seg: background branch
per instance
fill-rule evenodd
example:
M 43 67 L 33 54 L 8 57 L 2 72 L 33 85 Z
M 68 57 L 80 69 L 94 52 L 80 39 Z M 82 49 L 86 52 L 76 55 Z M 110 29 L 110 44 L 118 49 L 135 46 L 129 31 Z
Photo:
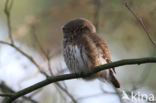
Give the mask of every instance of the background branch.
M 1 44 L 7 45 L 15 49 L 29 60 L 38 68 L 39 72 L 47 77 L 49 76 L 43 71 L 42 70 L 42 69 L 38 64 L 33 58 L 34 57 L 32 57 L 23 51 L 15 45 L 4 41 L 0 41 L 0 45 Z
M 94 12 L 94 16 L 93 14 L 94 18 L 94 24 L 96 28 L 96 31 L 99 32 L 99 20 L 100 12 L 101 4 L 101 0 L 95 0 L 93 1 L 95 6 Z
M 133 15 L 141 26 L 145 32 L 152 43 L 156 48 L 156 43 L 153 41 L 151 36 L 150 35 L 150 34 L 146 28 L 145 24 L 144 23 L 142 18 L 138 16 L 137 15 L 132 8 L 130 8 L 128 1 L 129 0 L 124 0 L 125 5 L 128 9 Z
M 51 67 L 50 60 L 49 51 L 46 52 L 43 47 L 38 38 L 36 33 L 36 29 L 35 26 L 32 26 L 32 33 L 35 39 L 37 44 L 38 44 L 39 48 L 45 57 L 47 61 L 48 69 L 50 73 L 51 77 L 52 79 L 53 77 L 53 73 Z M 70 92 L 66 90 L 61 84 L 57 83 L 54 84 L 59 88 L 56 89 L 59 89 L 63 91 L 69 98 L 70 96 L 70 100 L 71 99 L 73 103 L 77 103 L 76 99 L 69 93 Z
M 11 43 L 6 42 L 4 41 L 0 41 L 1 44 L 3 44 L 13 47 L 15 49 L 28 59 L 37 67 L 40 73 L 47 77 L 49 76 L 43 71 L 42 70 L 41 68 L 35 60 L 30 56 L 15 45 L 14 42 L 12 35 L 11 21 L 10 17 L 11 15 L 11 11 L 13 4 L 13 0 L 6 0 L 5 5 L 4 12 L 7 18 L 7 24 L 8 28 L 9 38 L 11 42 Z
M 71 98 L 69 99 L 71 99 L 73 103 L 77 103 L 77 100 L 70 94 L 68 90 L 67 90 L 62 86 L 60 84 L 56 82 L 55 84 L 65 93 L 67 94 L 65 95 L 69 95 L 67 96 Z
M 36 29 L 35 26 L 32 26 L 31 30 L 34 38 L 36 40 L 36 44 L 40 47 L 39 48 L 45 57 L 47 61 L 48 69 L 50 73 L 51 77 L 53 75 L 52 70 L 50 65 L 50 61 L 49 52 L 48 51 L 46 52 L 43 47 L 38 38 L 36 33 Z
M 11 17 L 10 13 L 12 12 L 10 12 L 13 5 L 13 0 L 6 0 L 5 5 L 4 13 L 5 13 L 7 20 L 8 31 L 10 42 L 11 40 L 11 44 L 14 44 L 14 41 L 12 35 L 11 21 L 11 19 L 10 15 Z

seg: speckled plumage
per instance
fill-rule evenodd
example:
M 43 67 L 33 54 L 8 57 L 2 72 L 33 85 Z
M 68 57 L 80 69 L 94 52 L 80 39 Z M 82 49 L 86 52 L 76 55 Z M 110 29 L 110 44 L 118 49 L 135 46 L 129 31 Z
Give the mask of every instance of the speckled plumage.
M 71 72 L 76 73 L 85 73 L 90 71 L 97 66 L 107 63 L 110 63 L 111 61 L 109 50 L 105 41 L 96 34 L 96 30 L 93 24 L 86 19 L 80 18 L 79 19 L 75 19 L 71 20 L 64 25 L 62 29 L 63 29 L 63 52 L 65 61 L 67 66 Z M 101 71 L 95 75 L 91 77 L 91 79 L 98 78 L 102 78 L 109 81 L 117 88 L 121 87 L 120 86 L 119 82 L 117 80 L 114 75 L 113 70 L 116 71 L 113 69 L 108 69 L 110 70 L 105 70 Z M 87 77 L 86 79 L 88 79 Z

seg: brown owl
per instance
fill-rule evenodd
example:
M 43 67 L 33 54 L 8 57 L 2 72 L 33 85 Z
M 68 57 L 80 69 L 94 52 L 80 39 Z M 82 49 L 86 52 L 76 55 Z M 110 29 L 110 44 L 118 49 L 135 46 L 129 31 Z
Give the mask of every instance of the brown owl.
M 100 65 L 111 62 L 111 59 L 108 47 L 104 40 L 96 34 L 96 30 L 94 25 L 89 21 L 87 19 L 81 18 L 77 18 L 79 19 L 75 19 L 71 20 L 64 25 L 62 29 L 63 33 L 63 52 L 65 61 L 67 66 L 72 73 L 86 73 L 92 71 L 92 69 Z M 120 85 L 118 81 L 115 77 L 114 75 L 115 71 L 114 67 L 113 69 L 105 70 L 101 71 L 90 77 L 84 79 L 88 80 L 92 80 L 93 79 L 98 78 L 109 81 L 110 82 L 117 88 L 120 88 Z

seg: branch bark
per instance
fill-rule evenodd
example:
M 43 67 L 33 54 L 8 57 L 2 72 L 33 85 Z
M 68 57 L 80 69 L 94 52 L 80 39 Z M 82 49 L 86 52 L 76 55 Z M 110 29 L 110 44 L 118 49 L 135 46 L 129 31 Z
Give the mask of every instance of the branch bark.
M 5 84 L 6 83 L 2 81 L 0 84 L 0 87 L 1 91 L 5 94 L 0 94 L 1 97 L 8 97 L 12 96 L 13 92 L 14 93 L 16 92 L 10 88 L 10 87 Z M 39 103 L 31 98 L 33 97 L 31 96 L 22 96 L 22 98 L 26 100 L 31 102 L 32 103 Z M 4 101 L 7 100 L 7 98 L 5 98 L 2 102 L 2 103 L 6 102 Z
M 60 81 L 79 78 L 84 78 L 96 73 L 102 70 L 105 70 L 110 68 L 122 66 L 127 65 L 131 65 L 138 64 L 138 65 L 146 63 L 156 63 L 156 57 L 146 57 L 146 58 L 130 59 L 121 60 L 107 64 L 102 65 L 95 68 L 94 71 L 87 73 L 88 74 L 80 73 L 66 74 L 53 77 L 48 77 L 47 79 L 37 83 L 31 86 L 17 92 L 12 94 L 11 96 L 7 96 L 9 97 L 6 103 L 10 103 L 16 99 L 29 93 L 33 91 L 43 87 L 51 83 L 54 83 Z

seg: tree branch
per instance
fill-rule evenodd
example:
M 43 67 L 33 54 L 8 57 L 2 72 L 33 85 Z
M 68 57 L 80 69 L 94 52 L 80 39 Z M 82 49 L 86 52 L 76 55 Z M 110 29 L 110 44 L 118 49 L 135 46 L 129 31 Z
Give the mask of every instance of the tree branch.
M 6 0 L 5 5 L 4 12 L 7 18 L 7 23 L 8 29 L 9 39 L 11 40 L 11 44 L 14 44 L 14 41 L 12 35 L 12 31 L 11 24 L 10 13 L 12 12 L 10 12 L 13 5 L 13 0 Z
M 39 48 L 45 57 L 47 61 L 48 69 L 51 76 L 52 76 L 53 72 L 52 74 L 52 71 L 50 64 L 50 61 L 49 52 L 46 52 L 43 47 L 38 38 L 36 33 L 36 29 L 35 26 L 32 26 L 31 29 L 33 36 L 36 41 L 37 45 L 38 43 Z
M 29 60 L 37 67 L 40 73 L 47 77 L 49 76 L 42 70 L 42 69 L 34 59 L 29 55 L 23 51 L 15 45 L 4 41 L 0 41 L 0 45 L 1 44 L 7 45 L 15 49 Z
M 12 32 L 11 21 L 10 15 L 11 17 L 11 10 L 13 5 L 13 1 L 15 0 L 6 0 L 5 5 L 4 12 L 7 18 L 7 22 L 8 30 L 9 38 L 11 42 L 11 43 L 6 42 L 4 41 L 0 41 L 1 44 L 3 44 L 13 47 L 15 49 L 28 59 L 36 66 L 40 73 L 47 77 L 49 76 L 44 72 L 40 66 L 41 65 L 37 65 L 39 64 L 30 56 L 15 45 L 14 40 L 12 36 Z
M 13 95 L 9 93 L 4 93 L 6 94 L 0 94 L 1 97 L 11 97 Z
M 12 47 L 22 54 L 27 58 L 39 69 L 40 73 L 41 73 L 47 77 L 49 76 L 44 72 L 40 70 L 42 70 L 35 60 L 33 58 L 23 51 L 16 46 L 4 41 L 0 41 L 0 45 L 1 44 L 7 45 Z M 57 83 L 55 84 L 70 97 L 73 102 L 74 103 L 76 103 L 76 101 L 72 95 L 65 89 L 60 85 Z M 49 56 L 47 56 L 48 62 L 48 68 L 51 69 L 50 66 Z M 8 94 L 0 94 L 0 96 L 7 96 Z M 45 55 L 46 55 L 46 54 L 45 53 Z M 52 73 L 52 72 L 51 71 L 51 73 Z M 9 95 L 10 95 L 11 94 L 9 94 Z
M 142 18 L 138 16 L 137 15 L 133 10 L 134 9 L 130 8 L 128 1 L 129 0 L 124 0 L 125 5 L 130 12 L 131 12 L 138 22 L 142 27 L 145 32 L 152 43 L 156 48 L 156 43 L 153 41 L 151 36 L 150 35 L 150 34 L 146 28 L 145 24 L 144 23 Z
M 0 84 L 0 88 L 3 93 L 4 94 L 0 94 L 1 97 L 9 97 L 14 96 L 12 95 L 16 92 L 10 88 L 10 87 L 5 84 L 6 83 L 2 81 Z M 37 103 L 37 101 L 33 100 L 31 96 L 22 96 L 22 98 L 33 103 Z M 5 100 L 6 99 L 2 100 L 5 101 Z
M 33 91 L 45 86 L 51 83 L 54 83 L 60 81 L 72 79 L 81 78 L 87 77 L 98 72 L 102 70 L 104 70 L 115 67 L 126 65 L 131 65 L 138 64 L 138 65 L 146 63 L 156 63 L 156 57 L 147 57 L 147 58 L 131 59 L 127 59 L 121 60 L 107 64 L 102 65 L 97 67 L 93 69 L 94 71 L 84 74 L 85 73 L 80 73 L 66 74 L 53 77 L 48 77 L 47 79 L 37 83 L 31 86 L 17 92 L 12 94 L 12 96 L 8 98 L 7 102 L 5 103 L 10 103 L 16 99 L 20 97 Z

